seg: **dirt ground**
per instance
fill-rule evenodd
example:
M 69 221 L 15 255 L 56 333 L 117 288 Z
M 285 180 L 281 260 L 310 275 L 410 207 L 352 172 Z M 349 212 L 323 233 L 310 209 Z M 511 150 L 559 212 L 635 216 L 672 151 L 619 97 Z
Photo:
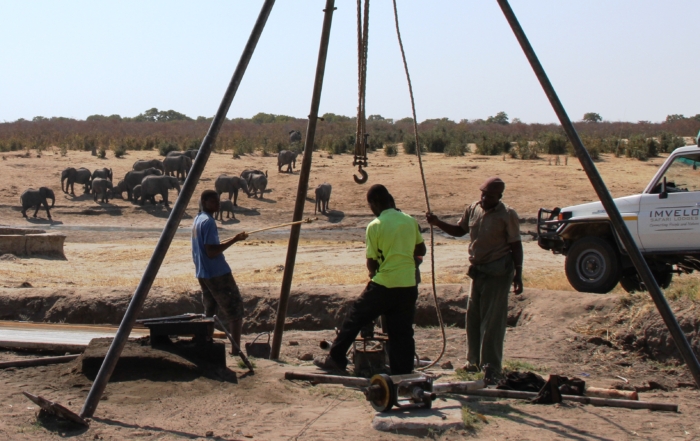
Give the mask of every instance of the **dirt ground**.
M 520 302 L 525 306 L 517 326 L 508 330 L 505 355 L 511 367 L 582 377 L 591 385 L 607 387 L 626 379 L 626 386 L 649 390 L 649 381 L 660 387 L 639 394 L 642 400 L 679 403 L 679 414 L 575 405 L 536 406 L 522 401 L 465 401 L 465 405 L 487 418 L 471 430 L 415 434 L 379 433 L 370 428 L 373 412 L 359 392 L 332 386 L 313 386 L 282 380 L 284 370 L 314 370 L 310 363 L 298 360 L 304 354 L 322 355 L 317 341 L 332 337 L 332 331 L 287 331 L 280 363 L 256 359 L 258 374 L 246 377 L 232 357 L 227 363 L 239 375 L 236 383 L 199 378 L 188 381 L 153 381 L 140 379 L 111 383 L 88 431 L 77 431 L 48 418 L 36 418 L 36 408 L 20 394 L 22 390 L 38 393 L 79 411 L 91 384 L 72 364 L 0 371 L 0 437 L 7 439 L 52 439 L 69 436 L 78 439 L 162 439 L 205 438 L 210 430 L 214 439 L 408 439 L 423 437 L 447 440 L 467 437 L 501 439 L 700 439 L 700 392 L 685 385 L 691 381 L 686 369 L 649 360 L 618 345 L 600 344 L 589 331 L 601 332 L 600 318 L 612 313 L 622 295 L 618 289 L 606 297 L 572 292 L 563 273 L 563 258 L 541 250 L 526 232 L 535 230 L 533 221 L 540 207 L 564 206 L 595 200 L 594 193 L 575 158 L 568 158 L 568 165 L 553 166 L 548 158 L 528 161 L 469 155 L 456 158 L 425 154 L 425 165 L 433 212 L 454 222 L 468 203 L 478 198 L 478 185 L 489 176 L 500 175 L 507 184 L 504 200 L 519 212 L 525 243 L 525 294 Z M 38 289 L 56 290 L 71 289 L 92 290 L 97 297 L 115 288 L 133 291 L 153 250 L 169 211 L 160 205 L 143 207 L 116 198 L 108 204 L 98 204 L 76 187 L 76 198 L 60 192 L 60 174 L 63 167 L 112 168 L 117 182 L 136 159 L 156 158 L 156 152 L 133 152 L 124 158 L 100 160 L 84 152 L 69 152 L 65 158 L 52 151 L 21 157 L 14 154 L 0 154 L 0 225 L 33 226 L 66 235 L 65 260 L 3 256 L 0 261 L 0 286 L 9 293 L 25 282 Z M 364 196 L 366 189 L 352 182 L 351 157 L 316 152 L 305 216 L 313 216 L 313 188 L 324 181 L 333 184 L 329 213 L 303 228 L 293 289 L 326 286 L 330 295 L 336 287 L 366 283 L 364 264 L 364 227 L 371 218 Z M 219 174 L 238 175 L 245 167 L 269 170 L 268 191 L 260 201 L 240 194 L 236 219 L 221 223 L 220 237 L 290 221 L 299 174 L 277 173 L 276 158 L 249 156 L 233 160 L 229 154 L 213 154 L 195 194 L 211 187 Z M 278 291 L 285 259 L 288 229 L 259 234 L 226 252 L 241 288 L 266 287 Z M 400 154 L 393 158 L 374 152 L 370 158 L 370 183 L 384 183 L 394 195 L 399 207 L 420 219 L 425 209 L 416 157 Z M 192 201 L 154 285 L 158 291 L 178 295 L 196 289 L 189 247 L 189 227 L 198 207 Z M 641 192 L 664 158 L 644 162 L 604 155 L 598 166 L 614 197 Z M 467 241 L 438 234 L 435 241 L 436 275 L 438 283 L 466 284 Z M 37 220 L 21 218 L 18 197 L 26 187 L 53 187 L 57 197 L 51 223 L 40 210 Z M 464 363 L 465 330 L 449 326 L 446 358 L 456 367 Z M 439 328 L 417 328 L 417 347 L 420 354 L 435 357 L 441 345 Z M 35 355 L 3 352 L 0 361 Z M 425 281 L 431 276 L 428 263 L 421 268 Z M 438 370 L 437 374 L 450 378 L 454 372 Z
M 590 386 L 607 387 L 620 384 L 622 376 L 630 387 L 646 390 L 651 382 L 657 388 L 640 393 L 640 400 L 679 404 L 680 413 L 674 413 L 587 406 L 577 404 L 535 405 L 516 400 L 464 400 L 464 406 L 485 416 L 485 421 L 470 429 L 416 434 L 376 432 L 370 426 L 374 413 L 359 391 L 338 386 L 318 385 L 283 380 L 285 371 L 317 372 L 310 362 L 298 359 L 305 354 L 322 355 L 317 342 L 332 338 L 333 331 L 287 331 L 281 361 L 254 360 L 257 370 L 255 376 L 248 376 L 230 356 L 227 365 L 236 373 L 237 381 L 222 381 L 205 377 L 174 381 L 133 378 L 110 383 L 88 430 L 77 429 L 47 416 L 36 417 L 37 408 L 20 394 L 23 389 L 56 400 L 76 411 L 82 406 L 92 381 L 80 373 L 77 363 L 0 371 L 0 401 L 4 409 L 0 414 L 0 435 L 7 439 L 53 439 L 59 437 L 72 437 L 76 439 L 204 439 L 209 431 L 214 439 L 297 440 L 411 439 L 424 438 L 446 440 L 470 438 L 526 440 L 573 439 L 577 440 L 664 439 L 688 440 L 700 438 L 700 423 L 696 416 L 700 408 L 700 391 L 686 386 L 691 379 L 682 367 L 673 369 L 645 361 L 637 355 L 593 341 L 585 331 L 590 323 L 614 310 L 618 295 L 602 296 L 561 291 L 528 290 L 520 301 L 526 304 L 518 326 L 508 329 L 506 340 L 506 365 L 516 369 L 531 369 L 543 374 L 556 373 L 583 378 Z M 417 350 L 422 356 L 435 357 L 440 349 L 440 333 L 438 327 L 417 328 Z M 465 335 L 463 329 L 448 326 L 446 359 L 456 366 L 464 362 Z M 454 371 L 437 369 L 438 382 L 454 379 Z M 18 354 L 3 353 L 0 360 L 20 358 Z M 255 335 L 246 335 L 243 340 L 250 341 Z

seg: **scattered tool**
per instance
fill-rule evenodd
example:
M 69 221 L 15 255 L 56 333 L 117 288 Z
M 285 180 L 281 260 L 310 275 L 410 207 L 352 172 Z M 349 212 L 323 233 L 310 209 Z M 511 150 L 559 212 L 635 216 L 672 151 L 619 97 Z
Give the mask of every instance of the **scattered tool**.
M 58 416 L 85 427 L 89 427 L 89 423 L 83 418 L 63 406 L 58 403 L 45 399 L 39 396 L 34 395 L 24 391 L 22 393 L 30 400 L 36 404 L 42 409 L 50 414 Z
M 220 320 L 218 316 L 214 315 L 213 317 L 216 323 L 221 327 L 231 343 L 234 351 L 237 351 L 241 359 L 245 364 L 248 368 L 250 373 L 254 375 L 254 369 L 251 363 L 234 339 L 222 321 Z
M 369 379 L 358 377 L 334 375 L 318 374 L 311 374 L 295 372 L 285 372 L 285 380 L 303 380 L 311 382 L 313 384 L 340 384 L 347 387 L 369 387 L 370 383 Z
M 652 410 L 678 412 L 678 404 L 638 401 L 626 399 L 618 399 L 600 398 L 572 395 L 561 395 L 562 400 L 597 406 L 619 407 L 633 409 L 647 409 Z M 453 391 L 452 393 L 471 396 L 478 396 L 496 398 L 502 398 L 532 400 L 539 394 L 537 392 L 530 392 L 494 389 L 479 389 L 481 390 Z
M 386 412 L 395 406 L 401 409 L 419 407 L 430 409 L 432 407 L 432 403 L 436 398 L 436 394 L 433 390 L 433 378 L 422 374 L 411 374 L 390 376 L 385 374 L 377 374 L 371 378 L 370 385 L 364 392 L 367 399 L 371 404 L 374 409 L 380 412 Z

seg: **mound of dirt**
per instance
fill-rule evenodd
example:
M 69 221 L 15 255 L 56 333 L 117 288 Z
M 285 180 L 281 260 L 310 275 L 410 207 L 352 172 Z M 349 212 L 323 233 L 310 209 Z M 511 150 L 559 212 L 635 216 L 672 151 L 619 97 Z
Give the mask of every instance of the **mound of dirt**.
M 644 356 L 665 363 L 672 362 L 681 363 L 682 358 L 663 320 L 653 304 L 647 302 L 629 307 L 621 307 L 614 322 L 621 328 L 616 334 L 617 343 L 623 348 L 636 351 Z M 671 303 L 673 311 L 694 352 L 700 355 L 700 304 L 690 301 L 676 301 Z
M 153 381 L 189 381 L 200 376 L 222 380 L 235 381 L 235 373 L 226 371 L 226 357 L 224 344 L 219 342 L 208 343 L 206 347 L 198 351 L 193 350 L 193 344 L 186 341 L 177 341 L 171 345 L 155 348 L 150 346 L 149 337 L 139 339 L 131 339 L 127 341 L 120 356 L 110 381 L 130 381 L 142 379 L 147 379 Z M 75 368 L 88 378 L 94 380 L 112 343 L 112 338 L 94 338 L 75 362 Z M 206 358 L 198 357 L 197 353 L 205 354 Z

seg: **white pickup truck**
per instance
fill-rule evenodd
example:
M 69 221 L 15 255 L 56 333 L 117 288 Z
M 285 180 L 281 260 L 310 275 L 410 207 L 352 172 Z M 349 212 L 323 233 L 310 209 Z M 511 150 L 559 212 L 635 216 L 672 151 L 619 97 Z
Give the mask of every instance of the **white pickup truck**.
M 689 273 L 700 268 L 700 148 L 696 145 L 679 148 L 673 151 L 641 194 L 618 198 L 614 201 L 637 245 L 640 249 L 661 288 L 668 288 L 674 273 Z M 620 283 L 627 292 L 646 290 L 612 226 L 601 201 L 585 204 L 550 210 L 540 209 L 538 215 L 538 243 L 541 248 L 566 255 L 565 270 L 569 282 L 578 292 L 607 293 Z

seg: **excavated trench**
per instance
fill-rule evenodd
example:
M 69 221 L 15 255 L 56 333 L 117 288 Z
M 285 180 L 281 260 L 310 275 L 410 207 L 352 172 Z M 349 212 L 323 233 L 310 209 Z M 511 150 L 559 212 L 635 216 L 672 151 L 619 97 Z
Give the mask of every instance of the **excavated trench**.
M 0 320 L 19 320 L 37 322 L 60 322 L 76 324 L 104 324 L 119 325 L 133 292 L 125 289 L 115 289 L 99 292 L 83 288 L 66 289 L 32 288 L 0 288 Z M 285 329 L 316 330 L 331 329 L 340 325 L 352 302 L 362 292 L 363 286 L 304 286 L 294 289 L 290 298 Z M 278 305 L 279 288 L 275 286 L 241 286 L 246 312 L 245 333 L 269 331 L 273 329 Z M 161 317 L 193 312 L 202 313 L 201 293 L 197 291 L 176 293 L 155 288 L 149 294 L 139 318 Z M 464 327 L 468 286 L 455 284 L 437 286 L 441 310 L 446 325 Z M 437 326 L 438 322 L 431 291 L 426 285 L 420 289 L 415 321 L 418 326 Z M 512 301 L 509 313 L 509 325 L 515 326 L 522 312 L 524 302 Z

